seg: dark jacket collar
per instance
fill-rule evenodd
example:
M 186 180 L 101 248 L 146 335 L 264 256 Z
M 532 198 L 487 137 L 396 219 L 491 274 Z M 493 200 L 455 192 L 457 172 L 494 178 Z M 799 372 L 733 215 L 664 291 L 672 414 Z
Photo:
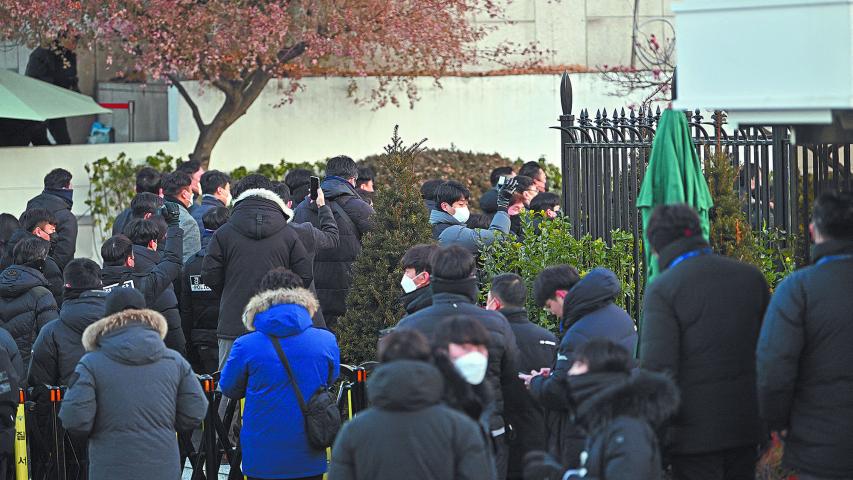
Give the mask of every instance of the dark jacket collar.
M 173 202 L 177 204 L 184 210 L 188 212 L 188 208 L 180 201 L 175 197 L 166 195 L 163 200 Z
M 853 254 L 853 240 L 830 240 L 812 247 L 812 262 L 818 262 L 821 258 L 832 255 L 840 255 Z
M 133 251 L 135 263 L 134 270 L 136 272 L 146 273 L 153 269 L 160 260 L 160 255 L 155 251 L 153 251 L 143 246 L 135 245 L 132 247 Z
M 400 301 L 407 313 L 410 314 L 432 305 L 433 301 L 433 291 L 431 285 L 428 285 L 401 296 Z
M 211 194 L 203 194 L 201 202 L 201 205 L 209 206 L 214 207 L 225 207 L 226 205 L 220 200 Z
M 65 205 L 67 208 L 71 208 L 73 205 L 73 189 L 61 189 L 45 188 L 44 193 L 48 198 L 52 197 L 60 199 Z
M 432 288 L 434 293 L 433 298 L 433 303 L 449 303 L 456 300 L 447 300 L 451 297 L 457 297 L 463 299 L 467 303 L 476 303 L 479 293 L 477 286 L 477 279 L 473 277 L 455 280 L 451 280 L 433 277 L 431 281 Z
M 700 235 L 684 238 L 671 243 L 662 249 L 658 256 L 658 264 L 661 271 L 665 271 L 669 265 L 674 260 L 681 255 L 692 251 L 710 247 L 706 240 Z
M 524 307 L 504 307 L 498 311 L 505 316 L 510 323 L 514 323 L 518 324 L 523 323 L 529 323 L 529 318 L 528 313 Z

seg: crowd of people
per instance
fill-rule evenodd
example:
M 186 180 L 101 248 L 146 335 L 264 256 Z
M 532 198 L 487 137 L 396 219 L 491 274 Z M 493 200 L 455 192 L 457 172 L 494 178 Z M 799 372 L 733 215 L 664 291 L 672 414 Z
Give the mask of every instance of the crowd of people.
M 77 230 L 71 173 L 59 168 L 46 175 L 43 190 L 19 217 L 0 214 L 0 450 L 8 473 L 18 388 L 26 388 L 36 405 L 35 432 L 54 429 L 48 393 L 52 386 L 67 386 L 57 419 L 67 433 L 65 466 L 67 479 L 178 479 L 182 468 L 178 436 L 199 429 L 209 406 L 196 375 L 220 372 L 219 386 L 226 398 L 246 400 L 239 432 L 243 474 L 252 479 L 380 480 L 385 479 L 664 479 L 751 479 L 771 431 L 784 439 L 784 464 L 804 480 L 853 479 L 853 374 L 847 366 L 853 362 L 853 194 L 825 193 L 816 200 L 811 227 L 814 264 L 796 271 L 772 295 L 762 273 L 754 267 L 714 253 L 703 237 L 697 213 L 686 204 L 656 207 L 644 232 L 664 273 L 647 286 L 640 323 L 618 305 L 622 290 L 617 275 L 603 267 L 582 274 L 570 264 L 547 266 L 529 286 L 513 271 L 484 280 L 477 269 L 480 247 L 520 234 L 519 212 L 533 209 L 541 222 L 560 215 L 560 197 L 547 191 L 547 175 L 538 163 L 494 169 L 491 188 L 480 200 L 481 213 L 470 213 L 471 192 L 452 178 L 425 181 L 421 190 L 434 241 L 410 247 L 399 260 L 401 320 L 395 328 L 381 332 L 377 367 L 368 375 L 369 408 L 344 423 L 334 440 L 318 435 L 330 418 L 316 419 L 323 395 L 339 378 L 338 320 L 347 310 L 346 301 L 363 236 L 373 228 L 373 195 L 382 178 L 345 156 L 330 159 L 316 193 L 311 187 L 312 171 L 292 170 L 281 183 L 255 173 L 234 182 L 228 175 L 189 160 L 167 174 L 145 167 L 136 174 L 136 195 L 101 248 L 102 264 L 75 256 Z M 53 476 L 50 449 L 35 437 L 31 443 L 33 479 Z M 559 335 L 529 321 L 528 296 L 558 319 Z M 483 280 L 490 283 L 484 306 L 478 299 Z

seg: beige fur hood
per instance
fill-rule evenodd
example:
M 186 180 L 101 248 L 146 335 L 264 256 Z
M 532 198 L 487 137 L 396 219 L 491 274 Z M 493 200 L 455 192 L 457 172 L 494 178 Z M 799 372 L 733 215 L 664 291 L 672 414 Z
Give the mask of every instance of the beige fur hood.
M 254 318 L 257 314 L 265 311 L 275 305 L 284 304 L 296 304 L 305 307 L 312 318 L 319 308 L 318 300 L 312 292 L 303 288 L 295 288 L 293 289 L 285 289 L 273 290 L 262 292 L 254 296 L 248 303 L 243 314 L 243 322 L 248 330 L 254 331 Z
M 100 340 L 105 335 L 122 328 L 135 324 L 146 326 L 158 332 L 161 338 L 164 339 L 168 330 L 168 324 L 164 317 L 159 313 L 150 309 L 136 310 L 131 309 L 116 313 L 100 320 L 88 326 L 83 332 L 82 341 L 85 350 L 90 352 L 98 349 Z

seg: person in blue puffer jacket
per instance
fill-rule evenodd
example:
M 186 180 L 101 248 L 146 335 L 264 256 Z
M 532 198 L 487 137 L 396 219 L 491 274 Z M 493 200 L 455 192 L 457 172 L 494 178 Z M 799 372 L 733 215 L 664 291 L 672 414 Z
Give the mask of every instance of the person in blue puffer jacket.
M 309 444 L 305 432 L 304 423 L 293 385 L 273 346 L 271 336 L 278 339 L 296 377 L 296 381 L 306 402 L 322 386 L 329 386 L 339 374 L 339 350 L 334 336 L 330 331 L 314 328 L 311 318 L 318 308 L 318 301 L 310 291 L 301 287 L 302 281 L 297 274 L 284 275 L 279 271 L 274 285 L 262 278 L 261 285 L 262 291 L 251 299 L 244 310 L 243 321 L 249 332 L 236 340 L 221 373 L 220 386 L 224 394 L 233 399 L 246 398 L 241 435 L 243 473 L 251 479 L 321 479 L 327 468 L 326 451 L 313 449 Z

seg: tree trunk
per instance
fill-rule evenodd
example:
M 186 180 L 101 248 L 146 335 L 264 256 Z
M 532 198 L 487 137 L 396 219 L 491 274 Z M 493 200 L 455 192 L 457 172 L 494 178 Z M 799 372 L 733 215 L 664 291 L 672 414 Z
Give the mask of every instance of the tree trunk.
M 239 80 L 216 80 L 211 83 L 225 94 L 225 100 L 211 122 L 204 123 L 197 105 L 185 88 L 177 78 L 171 76 L 170 79 L 189 106 L 199 131 L 199 135 L 193 151 L 190 155 L 190 159 L 199 161 L 205 169 L 208 169 L 213 148 L 226 130 L 242 116 L 259 96 L 271 77 L 261 69 L 257 69 Z

